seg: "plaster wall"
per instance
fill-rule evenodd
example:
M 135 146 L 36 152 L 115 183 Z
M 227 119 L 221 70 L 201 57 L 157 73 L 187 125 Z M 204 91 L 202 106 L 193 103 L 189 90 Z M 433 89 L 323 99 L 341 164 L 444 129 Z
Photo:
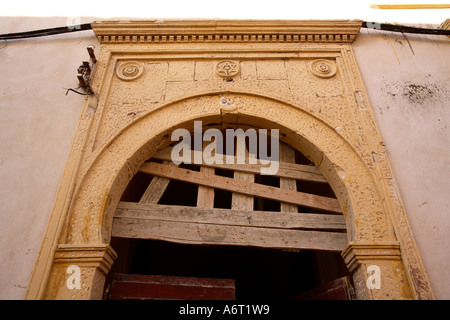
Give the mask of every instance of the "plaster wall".
M 353 45 L 354 52 L 376 119 L 381 134 L 384 141 L 406 211 L 434 292 L 437 299 L 450 299 L 450 280 L 448 276 L 448 268 L 450 260 L 450 243 L 448 236 L 450 229 L 450 151 L 450 38 L 443 36 L 431 36 L 393 33 L 369 29 L 362 29 Z
M 71 92 L 67 96 L 65 88 L 77 87 L 76 70 L 81 62 L 88 59 L 86 47 L 93 43 L 99 50 L 99 45 L 91 30 L 73 34 L 0 43 L 0 147 L 0 199 L 2 206 L 0 213 L 0 299 L 22 299 L 43 237 L 80 115 L 84 97 Z M 448 110 L 450 65 L 448 61 L 450 50 L 449 40 L 443 37 L 405 36 L 363 29 L 353 45 L 356 57 L 399 187 L 427 271 L 437 299 L 450 299 L 450 280 L 442 277 L 450 260 L 449 242 L 445 236 L 450 230 L 449 208 L 450 172 L 449 130 L 450 115 Z M 68 18 L 0 18 L 0 33 L 18 32 L 67 25 Z M 80 23 L 93 21 L 93 18 L 82 18 Z
M 93 33 L 83 31 L 75 34 L 29 39 L 17 41 L 0 42 L 0 202 L 2 206 L 0 210 L 0 299 L 22 299 L 24 295 L 40 246 L 52 208 L 81 112 L 84 97 L 71 92 L 66 95 L 66 88 L 74 88 L 78 86 L 77 69 L 81 62 L 89 59 L 86 47 L 93 43 L 98 49 L 99 45 Z M 18 32 L 63 26 L 67 25 L 67 18 L 10 18 L 0 17 L 0 33 Z

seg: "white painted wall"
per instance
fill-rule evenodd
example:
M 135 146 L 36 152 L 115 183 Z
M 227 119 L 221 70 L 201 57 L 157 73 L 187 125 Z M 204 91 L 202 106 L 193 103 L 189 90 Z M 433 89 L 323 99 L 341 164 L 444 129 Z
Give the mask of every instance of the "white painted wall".
M 362 29 L 353 46 L 355 55 L 382 137 L 384 141 L 417 243 L 437 299 L 450 299 L 450 283 L 448 267 L 450 266 L 450 77 L 450 38 L 445 36 L 431 36 L 404 34 L 378 31 L 371 29 Z
M 90 59 L 86 50 L 87 45 L 92 44 L 99 48 L 97 40 L 91 31 L 83 31 L 75 35 L 38 38 L 21 41 L 0 41 L 0 199 L 2 205 L 0 211 L 0 299 L 23 299 L 50 214 L 81 111 L 84 97 L 73 93 L 66 94 L 65 88 L 78 87 L 77 69 L 81 62 Z M 67 18 L 35 19 L 0 18 L 0 33 L 19 32 L 66 25 Z
M 88 59 L 86 48 L 91 43 L 100 48 L 91 30 L 72 34 L 0 43 L 0 202 L 2 206 L 0 213 L 0 299 L 22 299 L 38 253 L 79 118 L 84 98 L 74 93 L 66 94 L 65 88 L 77 87 L 76 71 L 81 62 Z M 354 44 L 354 50 L 394 171 L 407 212 L 437 298 L 450 300 L 450 280 L 445 276 L 450 259 L 449 242 L 445 236 L 450 233 L 450 198 L 448 194 L 450 190 L 450 108 L 449 103 L 450 43 L 448 38 L 437 36 L 405 36 L 382 32 L 362 30 Z M 0 34 L 61 26 L 74 23 L 66 18 L 0 18 Z M 79 23 L 92 22 L 94 18 L 82 18 Z

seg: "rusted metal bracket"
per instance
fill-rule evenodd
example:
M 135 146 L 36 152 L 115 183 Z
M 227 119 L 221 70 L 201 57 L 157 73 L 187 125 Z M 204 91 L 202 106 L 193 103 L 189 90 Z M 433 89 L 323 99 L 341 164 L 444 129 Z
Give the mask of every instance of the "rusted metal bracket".
M 77 77 L 79 81 L 79 88 L 81 88 L 88 94 L 92 94 L 93 92 L 91 88 L 91 80 L 93 73 L 94 67 L 97 61 L 94 52 L 94 47 L 95 46 L 91 45 L 87 47 L 87 48 L 90 58 L 89 63 L 88 61 L 84 61 L 81 63 L 83 64 L 78 67 L 78 73 Z

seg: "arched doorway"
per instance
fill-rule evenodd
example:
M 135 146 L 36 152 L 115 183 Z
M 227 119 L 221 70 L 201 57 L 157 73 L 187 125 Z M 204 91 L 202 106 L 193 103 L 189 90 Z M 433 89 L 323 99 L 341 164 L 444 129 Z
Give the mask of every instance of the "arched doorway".
M 223 299 L 223 292 L 217 288 L 213 291 L 194 295 L 191 288 L 198 288 L 198 278 L 212 286 L 216 281 L 233 280 L 235 298 L 306 299 L 315 298 L 306 292 L 314 288 L 327 285 L 334 280 L 337 284 L 320 298 L 337 299 L 350 299 L 353 292 L 348 271 L 340 254 L 345 248 L 347 241 L 345 221 L 333 191 L 319 170 L 302 154 L 283 142 L 275 149 L 279 156 L 279 169 L 272 175 L 260 175 L 262 164 L 249 165 L 250 138 L 243 142 L 246 159 L 244 164 L 230 163 L 209 163 L 193 164 L 193 155 L 189 164 L 174 164 L 171 160 L 172 145 L 157 152 L 152 158 L 145 162 L 126 188 L 116 211 L 113 224 L 111 245 L 119 257 L 108 278 L 104 297 L 115 299 L 137 299 L 186 298 Z M 182 290 L 171 291 L 166 277 L 172 277 L 177 286 L 188 277 L 194 284 L 185 283 Z M 285 198 L 283 194 L 277 194 L 275 188 L 290 191 L 291 204 L 280 200 Z M 241 181 L 245 181 L 245 194 L 234 191 Z M 240 137 L 233 137 L 236 141 L 232 156 L 238 153 Z M 194 176 L 198 173 L 207 173 L 208 179 Z M 316 201 L 294 198 L 307 195 Z M 167 169 L 179 168 L 170 174 Z M 207 149 L 208 143 L 203 142 L 203 147 Z M 229 138 L 222 129 L 222 136 Z
M 174 129 L 185 128 L 193 132 L 193 121 L 200 118 L 205 126 L 227 123 L 227 116 L 217 102 L 220 95 L 212 94 L 178 101 L 136 121 L 99 152 L 81 180 L 72 204 L 69 217 L 61 233 L 62 239 L 56 250 L 49 280 L 59 282 L 47 288 L 47 298 L 63 295 L 77 296 L 65 285 L 65 277 L 57 278 L 57 274 L 66 274 L 66 269 L 75 262 L 86 275 L 86 285 L 89 290 L 74 292 L 82 295 L 77 298 L 91 297 L 102 298 L 106 275 L 117 255 L 109 244 L 112 236 L 113 220 L 121 198 L 128 184 L 146 161 L 154 156 L 158 150 L 168 146 L 171 142 L 169 138 Z M 319 169 L 333 190 L 338 202 L 339 209 L 345 219 L 347 246 L 342 254 L 355 284 L 355 290 L 360 297 L 371 298 L 367 286 L 367 267 L 371 265 L 382 265 L 384 275 L 394 272 L 397 276 L 387 277 L 389 281 L 407 283 L 401 261 L 398 245 L 393 239 L 394 235 L 383 207 L 383 202 L 368 168 L 355 152 L 335 131 L 307 113 L 278 101 L 258 96 L 234 93 L 234 100 L 243 102 L 239 115 L 240 122 L 248 125 L 279 129 L 280 140 L 299 151 Z M 210 107 L 210 110 L 195 108 L 198 104 Z M 270 103 L 270 110 L 258 107 Z M 179 114 L 181 118 L 171 118 L 171 114 Z M 337 244 L 329 239 L 323 244 Z M 343 250 L 342 239 L 339 247 L 334 249 Z M 409 291 L 402 291 L 402 295 L 409 295 Z M 299 241 L 309 241 L 303 237 Z
M 26 299 L 98 299 L 102 297 L 106 276 L 118 255 L 111 246 L 114 217 L 127 187 L 146 161 L 171 143 L 170 136 L 175 129 L 182 128 L 193 131 L 194 120 L 201 120 L 204 126 L 219 126 L 219 130 L 230 124 L 280 130 L 280 140 L 303 154 L 319 170 L 333 190 L 345 220 L 346 246 L 341 253 L 353 281 L 358 299 L 433 299 L 433 294 L 412 235 L 382 140 L 377 128 L 351 48 L 362 21 L 214 21 L 160 21 L 100 22 L 92 24 L 101 48 L 92 85 L 94 94 L 87 97 L 58 193 L 26 295 Z M 80 287 L 66 286 L 71 266 L 77 266 Z M 374 265 L 381 274 L 381 288 L 367 286 Z M 179 171 L 166 168 L 165 172 L 179 174 Z M 204 228 L 207 236 L 214 230 Z

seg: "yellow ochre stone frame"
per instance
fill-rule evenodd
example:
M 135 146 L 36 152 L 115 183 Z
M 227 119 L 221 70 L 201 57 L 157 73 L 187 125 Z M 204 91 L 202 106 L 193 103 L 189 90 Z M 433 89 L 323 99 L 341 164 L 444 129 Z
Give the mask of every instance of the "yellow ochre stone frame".
M 241 125 L 280 130 L 281 140 L 303 153 L 319 168 L 335 192 L 343 211 L 347 226 L 348 244 L 342 255 L 352 275 L 357 299 L 435 299 L 402 204 L 385 149 L 372 112 L 351 46 L 361 27 L 361 21 L 285 21 L 219 20 L 157 21 L 110 21 L 93 23 L 93 29 L 101 45 L 92 86 L 94 94 L 86 98 L 77 130 L 34 270 L 26 294 L 25 299 L 101 299 L 106 276 L 117 255 L 110 246 L 112 220 L 116 207 L 125 188 L 142 164 L 160 149 L 170 143 L 170 133 L 177 128 L 192 129 L 193 120 L 202 120 L 203 124 Z M 78 265 L 81 271 L 80 289 L 70 289 L 66 284 L 69 275 L 66 271 L 69 265 Z M 367 286 L 368 268 L 374 264 L 380 269 L 380 289 Z M 222 101 L 233 101 L 230 106 Z

